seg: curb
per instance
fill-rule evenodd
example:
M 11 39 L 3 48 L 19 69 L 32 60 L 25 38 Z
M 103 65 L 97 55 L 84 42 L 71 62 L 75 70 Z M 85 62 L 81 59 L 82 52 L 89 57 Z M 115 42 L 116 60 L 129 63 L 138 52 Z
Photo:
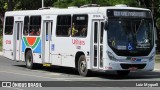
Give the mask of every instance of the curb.
M 154 67 L 154 71 L 160 71 L 160 63 L 155 63 Z
M 155 67 L 153 71 L 160 71 L 160 69 L 156 68 Z

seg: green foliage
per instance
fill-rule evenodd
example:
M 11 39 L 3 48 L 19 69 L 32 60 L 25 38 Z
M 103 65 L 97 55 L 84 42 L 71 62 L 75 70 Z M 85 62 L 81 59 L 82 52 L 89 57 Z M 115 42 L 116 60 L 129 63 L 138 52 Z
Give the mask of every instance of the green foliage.
M 3 40 L 2 42 L 3 39 L 1 35 L 0 37 L 0 51 L 2 51 L 2 44 Z
M 4 8 L 6 5 L 5 6 L 6 2 L 2 0 L 0 0 L 0 13 L 4 12 L 5 11 Z
M 3 9 L 4 7 L 5 12 L 8 8 L 8 5 L 9 4 L 5 3 Z
M 104 0 L 107 1 L 108 4 L 111 5 L 121 4 L 125 4 L 131 6 L 136 6 L 137 2 L 136 0 Z
M 86 4 L 86 1 L 88 0 L 62 0 L 64 1 L 59 0 L 59 3 L 58 1 L 54 3 L 54 7 L 65 8 L 69 7 L 70 6 L 80 6 Z
M 95 4 L 95 3 L 100 5 L 103 6 L 110 6 L 108 5 L 112 6 L 110 5 L 122 4 L 126 4 L 130 6 L 136 6 L 137 5 L 137 1 L 135 0 L 59 0 L 59 3 L 58 1 L 54 3 L 54 6 L 57 7 L 65 8 L 69 6 L 81 6 L 87 4 Z
M 14 10 L 34 10 L 42 7 L 40 6 L 42 5 L 41 2 L 43 0 L 17 0 L 15 1 Z M 45 1 L 46 0 L 44 0 L 44 1 Z

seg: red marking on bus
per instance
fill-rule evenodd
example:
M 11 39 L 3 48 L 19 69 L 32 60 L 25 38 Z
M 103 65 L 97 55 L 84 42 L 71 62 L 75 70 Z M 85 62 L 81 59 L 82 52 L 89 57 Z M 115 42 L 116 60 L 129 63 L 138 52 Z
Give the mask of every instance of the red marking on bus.
M 130 60 L 135 61 L 137 60 L 137 58 L 133 58 Z
M 85 41 L 76 39 L 72 39 L 72 44 L 79 45 L 85 45 Z
M 112 67 L 105 67 L 106 70 L 112 70 Z
M 36 41 L 36 37 L 27 37 L 27 40 L 30 46 L 34 46 L 33 45 L 35 42 Z
M 6 44 L 11 44 L 11 40 L 6 40 Z

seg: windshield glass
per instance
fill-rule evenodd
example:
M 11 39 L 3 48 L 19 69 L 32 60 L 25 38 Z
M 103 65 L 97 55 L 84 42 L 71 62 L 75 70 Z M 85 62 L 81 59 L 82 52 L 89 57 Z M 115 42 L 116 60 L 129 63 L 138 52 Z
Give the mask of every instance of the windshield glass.
M 108 43 L 109 45 L 116 54 L 122 56 L 144 56 L 148 55 L 153 47 L 154 42 L 153 33 L 153 26 L 152 19 L 145 19 L 139 18 L 135 19 L 117 18 L 119 19 L 115 18 L 117 19 L 109 19 L 108 22 Z

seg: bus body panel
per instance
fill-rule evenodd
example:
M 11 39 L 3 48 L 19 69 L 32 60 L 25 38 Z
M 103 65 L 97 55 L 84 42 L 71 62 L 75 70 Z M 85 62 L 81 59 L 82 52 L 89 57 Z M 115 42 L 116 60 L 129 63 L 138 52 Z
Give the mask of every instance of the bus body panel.
M 13 60 L 13 35 L 3 35 L 3 55 L 8 58 L 12 60 Z

